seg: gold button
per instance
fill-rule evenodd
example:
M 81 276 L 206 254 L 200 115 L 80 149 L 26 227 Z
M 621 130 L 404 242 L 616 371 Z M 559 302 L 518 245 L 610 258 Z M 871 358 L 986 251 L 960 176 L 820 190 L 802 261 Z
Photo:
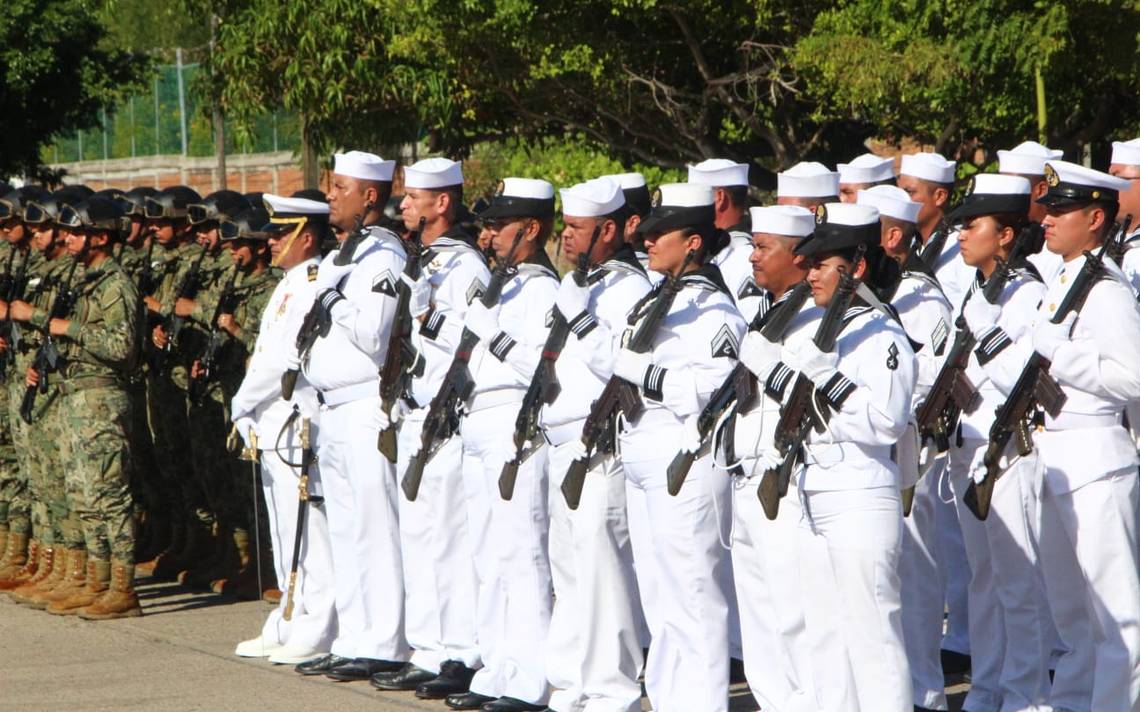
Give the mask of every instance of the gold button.
M 1052 304 L 1050 304 L 1049 308 L 1051 312 L 1055 312 L 1057 308 L 1056 304 L 1054 303 Z
M 1067 275 L 1062 275 L 1060 280 L 1062 284 L 1068 283 L 1067 282 Z

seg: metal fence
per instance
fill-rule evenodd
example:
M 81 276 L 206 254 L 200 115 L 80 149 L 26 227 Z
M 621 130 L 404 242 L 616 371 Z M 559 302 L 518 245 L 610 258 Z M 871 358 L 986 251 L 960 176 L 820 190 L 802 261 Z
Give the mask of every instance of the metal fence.
M 149 91 L 133 95 L 114 109 L 101 115 L 97 126 L 60 139 L 45 149 L 42 158 L 45 163 L 55 164 L 68 162 L 128 158 L 168 154 L 195 156 L 209 156 L 215 154 L 214 133 L 209 114 L 204 112 L 193 88 L 195 78 L 200 70 L 198 63 L 180 63 L 157 66 Z M 295 116 L 282 112 L 268 112 L 254 121 L 249 140 L 239 143 L 233 131 L 226 130 L 226 154 L 259 153 L 283 150 L 300 151 L 299 122 Z

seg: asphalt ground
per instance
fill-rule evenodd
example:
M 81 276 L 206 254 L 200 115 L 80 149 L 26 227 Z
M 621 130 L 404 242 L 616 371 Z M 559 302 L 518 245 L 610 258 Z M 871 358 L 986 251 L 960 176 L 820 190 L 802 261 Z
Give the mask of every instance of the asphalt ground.
M 270 710 L 280 712 L 321 710 L 383 712 L 407 710 L 447 710 L 441 702 L 418 701 L 412 693 L 380 693 L 365 682 L 339 683 L 321 677 L 307 678 L 294 673 L 291 666 L 274 666 L 262 659 L 243 659 L 232 655 L 235 643 L 256 636 L 271 606 L 262 602 L 236 602 L 218 595 L 192 592 L 174 584 L 144 579 L 137 585 L 145 616 L 118 621 L 90 622 L 72 616 L 62 617 L 20 606 L 0 594 L 0 712 L 147 710 L 157 712 L 236 710 Z M 732 686 L 731 712 L 745 712 L 758 709 L 745 685 Z M 959 710 L 966 686 L 960 682 L 950 687 L 952 710 Z

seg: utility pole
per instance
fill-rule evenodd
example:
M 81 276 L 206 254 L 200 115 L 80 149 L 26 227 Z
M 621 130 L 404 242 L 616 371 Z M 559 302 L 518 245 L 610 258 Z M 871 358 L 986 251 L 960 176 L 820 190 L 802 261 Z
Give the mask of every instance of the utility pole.
M 215 96 L 213 102 L 212 119 L 214 134 L 217 180 L 215 181 L 216 189 L 221 190 L 227 188 L 227 176 L 224 116 L 221 107 L 220 96 Z M 210 48 L 211 88 L 215 90 L 219 85 L 215 73 L 214 56 L 217 30 L 220 20 L 217 14 L 212 14 L 210 21 Z

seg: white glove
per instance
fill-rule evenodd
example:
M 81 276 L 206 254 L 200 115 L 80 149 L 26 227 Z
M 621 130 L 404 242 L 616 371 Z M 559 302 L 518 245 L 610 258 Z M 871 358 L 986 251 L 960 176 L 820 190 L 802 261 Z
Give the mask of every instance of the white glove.
M 1002 310 L 998 305 L 989 303 L 980 292 L 975 292 L 966 302 L 963 308 L 963 315 L 970 331 L 976 338 L 995 326 Z
M 379 432 L 387 429 L 391 422 L 389 415 L 383 408 L 376 407 L 373 412 L 372 426 Z
M 473 301 L 467 310 L 464 325 L 482 341 L 489 341 L 499 330 L 499 321 L 500 307 L 489 308 L 483 305 L 482 301 L 477 299 Z
M 571 278 L 562 282 L 556 297 L 555 306 L 567 321 L 573 320 L 587 309 L 589 297 L 589 288 L 580 286 Z
M 641 385 L 649 368 L 652 364 L 652 357 L 650 353 L 638 354 L 624 347 L 619 353 L 615 362 L 614 375 L 636 385 Z
M 577 460 L 582 460 L 586 459 L 587 453 L 586 445 L 580 439 L 576 439 L 565 444 L 566 450 L 570 457 L 570 461 Z
M 340 283 L 345 276 L 354 269 L 355 264 L 351 263 L 347 265 L 341 266 L 334 264 L 333 259 L 325 259 L 319 266 L 317 277 L 314 284 L 315 289 L 318 294 L 326 289 L 338 289 Z
M 831 352 L 823 352 L 815 345 L 814 341 L 808 340 L 799 344 L 794 351 L 793 359 L 796 369 L 814 383 L 821 386 L 836 370 L 838 359 L 838 354 Z M 788 350 L 782 351 L 782 356 L 786 354 Z M 790 365 L 790 362 L 784 361 Z
M 286 370 L 294 370 L 299 371 L 301 368 L 301 360 L 299 355 L 294 349 L 290 349 L 282 354 L 282 361 Z
M 776 449 L 764 449 L 757 454 L 755 470 L 753 471 L 761 473 L 771 470 L 777 469 L 782 463 L 784 459 Z
M 246 416 L 242 416 L 234 419 L 234 426 L 244 442 L 248 447 L 250 440 L 250 433 L 255 431 L 253 418 Z
M 410 289 L 409 310 L 412 317 L 417 318 L 427 312 L 430 307 L 431 287 L 430 283 L 426 277 L 421 276 L 421 278 L 413 281 L 406 274 L 401 274 L 401 279 Z
M 780 344 L 772 342 L 756 331 L 750 331 L 745 335 L 741 344 L 739 360 L 754 374 L 760 378 L 766 378 L 775 364 L 779 362 L 782 348 Z
M 424 419 L 406 419 L 401 423 L 402 436 L 401 440 L 406 438 L 413 443 L 414 450 L 409 456 L 414 456 L 419 453 L 421 437 L 425 421 Z
M 975 484 L 981 484 L 985 478 L 987 471 L 984 461 L 979 461 L 971 470 L 969 474 Z M 999 458 L 998 465 L 998 471 L 1001 472 L 1009 468 L 1009 460 L 1004 455 Z
M 410 409 L 406 402 L 401 398 L 397 398 L 387 415 L 389 423 L 400 424 L 404 419 Z
M 1059 323 L 1053 323 L 1050 319 L 1038 324 L 1033 333 L 1032 340 L 1034 350 L 1043 357 L 1051 361 L 1054 357 L 1058 348 L 1070 340 L 1072 328 L 1077 316 L 1076 312 L 1071 312 Z
M 701 447 L 701 439 L 698 427 L 699 414 L 694 413 L 685 418 L 683 425 L 683 430 L 678 443 L 680 450 L 687 453 L 697 453 Z

